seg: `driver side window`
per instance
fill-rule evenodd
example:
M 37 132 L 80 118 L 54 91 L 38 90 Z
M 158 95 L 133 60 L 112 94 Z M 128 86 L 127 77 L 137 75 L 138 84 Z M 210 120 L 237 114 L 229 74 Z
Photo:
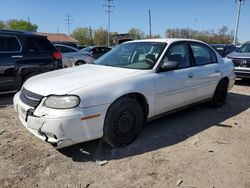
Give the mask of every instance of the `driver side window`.
M 164 60 L 170 61 L 174 61 L 178 63 L 178 69 L 190 67 L 191 66 L 187 44 L 185 43 L 178 43 L 171 46 L 170 47 L 167 52 L 164 58 Z

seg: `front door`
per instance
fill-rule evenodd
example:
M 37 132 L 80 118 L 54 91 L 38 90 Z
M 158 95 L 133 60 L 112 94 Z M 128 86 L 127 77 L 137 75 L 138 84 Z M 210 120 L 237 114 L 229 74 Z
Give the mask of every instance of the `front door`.
M 160 72 L 156 74 L 156 85 L 155 92 L 156 90 L 155 105 L 155 115 L 168 111 L 187 105 L 193 103 L 195 99 L 195 95 L 194 95 L 197 83 L 194 79 L 194 69 L 189 52 L 187 42 L 178 42 L 171 45 L 167 51 L 162 61 L 165 59 L 169 61 L 173 61 L 178 62 L 178 69 L 164 72 Z

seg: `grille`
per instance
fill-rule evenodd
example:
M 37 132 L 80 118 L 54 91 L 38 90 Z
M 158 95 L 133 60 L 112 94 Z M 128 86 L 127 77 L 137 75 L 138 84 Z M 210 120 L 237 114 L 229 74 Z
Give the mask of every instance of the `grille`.
M 22 102 L 29 106 L 34 107 L 38 106 L 43 97 L 42 95 L 36 94 L 32 92 L 29 91 L 23 87 L 21 91 L 20 98 Z
M 234 63 L 235 67 L 250 67 L 250 59 L 244 59 L 234 58 L 236 59 L 232 59 L 233 63 Z

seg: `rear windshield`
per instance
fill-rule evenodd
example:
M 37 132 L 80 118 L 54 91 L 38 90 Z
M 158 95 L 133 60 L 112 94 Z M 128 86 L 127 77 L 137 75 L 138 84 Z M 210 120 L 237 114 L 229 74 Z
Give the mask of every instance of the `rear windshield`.
M 24 40 L 25 45 L 28 52 L 48 52 L 55 51 L 55 47 L 49 42 L 47 38 L 41 37 L 25 37 Z

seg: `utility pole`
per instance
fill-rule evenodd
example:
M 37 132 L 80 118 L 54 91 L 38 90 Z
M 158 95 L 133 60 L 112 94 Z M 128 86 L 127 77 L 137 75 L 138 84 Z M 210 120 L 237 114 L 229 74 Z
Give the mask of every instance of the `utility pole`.
M 149 38 L 153 37 L 152 36 L 152 32 L 151 23 L 151 12 L 152 11 L 148 10 L 149 14 Z
M 105 0 L 105 4 L 103 6 L 106 8 L 105 11 L 108 15 L 108 26 L 107 41 L 107 46 L 110 46 L 110 26 L 111 14 L 113 13 L 112 9 L 114 8 L 113 4 L 113 0 Z
M 235 46 L 237 42 L 238 29 L 239 27 L 240 14 L 242 2 L 245 3 L 245 0 L 236 0 L 240 2 L 238 2 L 238 7 L 237 18 L 235 31 L 234 42 L 233 42 Z
M 68 25 L 68 35 L 70 35 L 70 27 L 72 23 L 73 19 L 72 21 L 72 16 L 68 14 L 67 16 L 66 14 L 65 22 L 66 20 L 66 25 Z

